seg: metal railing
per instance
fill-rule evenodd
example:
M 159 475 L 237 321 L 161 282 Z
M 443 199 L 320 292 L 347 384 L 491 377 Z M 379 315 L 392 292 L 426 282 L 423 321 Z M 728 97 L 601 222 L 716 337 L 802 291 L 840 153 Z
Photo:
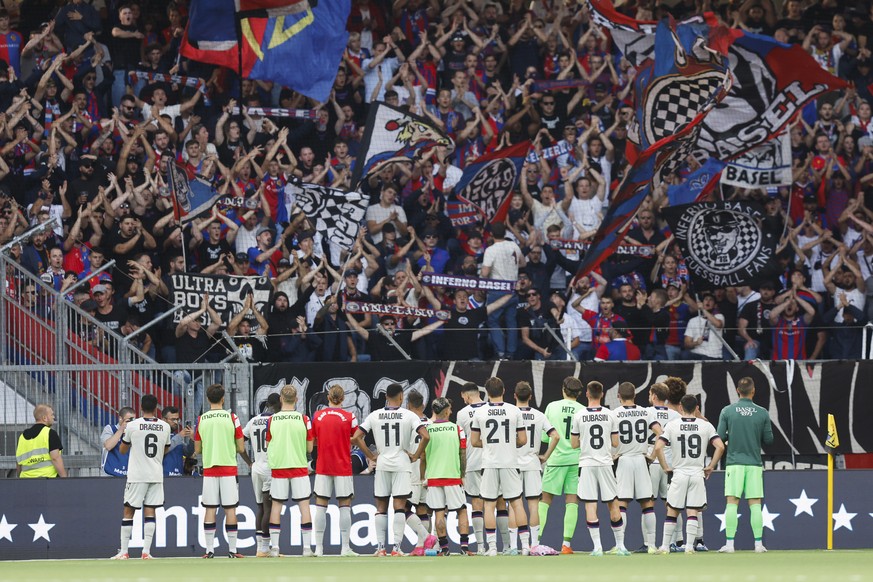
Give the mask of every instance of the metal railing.
M 138 407 L 139 398 L 145 394 L 155 394 L 159 407 L 174 406 L 180 408 L 183 421 L 194 421 L 201 410 L 205 388 L 214 383 L 223 383 L 229 394 L 228 403 L 235 407 L 242 403 L 241 418 L 247 418 L 247 398 L 237 403 L 236 394 L 248 395 L 251 390 L 251 367 L 246 364 L 229 363 L 211 364 L 160 364 L 136 348 L 130 340 L 164 318 L 160 316 L 126 337 L 110 329 L 69 300 L 70 293 L 62 294 L 23 267 L 5 252 L 0 252 L 0 265 L 4 286 L 0 293 L 0 426 L 0 471 L 14 470 L 17 439 L 23 429 L 33 424 L 33 407 L 40 403 L 51 404 L 55 412 L 57 429 L 64 445 L 64 457 L 69 467 L 82 470 L 73 474 L 88 474 L 93 467 L 99 471 L 102 449 L 100 437 L 103 427 L 117 420 L 117 411 L 124 406 Z M 163 316 L 172 316 L 173 308 Z
M 862 330 L 862 346 L 861 359 L 873 359 L 873 323 L 867 323 Z

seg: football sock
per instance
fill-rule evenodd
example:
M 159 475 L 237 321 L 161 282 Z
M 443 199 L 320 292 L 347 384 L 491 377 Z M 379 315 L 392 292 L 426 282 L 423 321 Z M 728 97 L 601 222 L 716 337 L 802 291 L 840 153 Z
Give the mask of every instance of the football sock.
M 237 553 L 238 528 L 237 524 L 225 524 L 225 527 L 229 550 L 230 553 Z
M 762 504 L 753 504 L 748 507 L 750 507 L 750 521 L 754 539 L 758 541 L 762 540 L 763 534 L 763 526 Z
M 531 539 L 531 546 L 535 546 L 539 544 L 539 527 L 541 526 L 535 525 L 530 525 Z
M 261 553 L 266 553 L 269 549 L 269 535 L 265 535 L 261 532 L 257 532 L 257 551 Z
M 642 517 L 642 524 L 644 540 L 647 547 L 655 547 L 656 531 L 656 520 L 654 508 L 647 508 L 643 510 Z
M 121 553 L 128 553 L 130 539 L 131 537 L 133 525 L 133 519 L 123 519 L 121 523 L 121 527 L 120 540 L 121 544 L 120 547 Z
M 616 546 L 619 550 L 624 549 L 624 521 L 621 517 L 619 520 L 615 522 L 611 521 L 611 525 L 613 532 Z
M 208 553 L 214 552 L 214 546 L 216 526 L 215 522 L 211 523 L 204 523 L 204 532 L 206 551 Z
M 673 517 L 667 516 L 664 523 L 664 528 L 662 542 L 662 548 L 668 548 L 670 544 L 673 537 L 674 532 L 677 526 L 677 518 Z
M 602 550 L 602 546 L 599 527 L 599 521 L 590 522 L 586 521 L 588 531 L 594 546 L 594 551 Z
M 406 515 L 401 511 L 395 511 L 393 518 L 393 526 L 392 528 L 394 540 L 394 549 L 397 551 L 402 551 L 401 548 L 404 537 L 406 524 Z
M 442 550 L 448 550 L 449 544 L 449 539 L 446 535 L 445 537 L 442 537 L 438 538 L 438 542 L 441 549 Z
M 579 512 L 577 503 L 568 503 L 565 508 L 563 528 L 563 540 L 569 543 L 575 535 Z
M 281 529 L 281 525 L 271 522 L 269 527 L 270 533 L 270 544 L 271 548 L 279 548 L 280 537 Z
M 495 551 L 497 547 L 496 544 L 496 536 L 497 538 L 496 530 L 492 529 L 487 529 L 486 527 L 485 534 L 489 550 L 494 549 Z
M 500 534 L 500 538 L 505 550 L 509 543 L 509 515 L 508 510 L 504 509 L 505 510 L 497 510 L 496 517 L 497 528 Z
M 472 511 L 472 523 L 475 536 L 478 545 L 478 549 L 482 550 L 485 546 L 484 525 L 484 521 L 483 512 L 479 511 Z
M 725 513 L 725 524 L 726 538 L 731 541 L 735 538 L 738 525 L 738 504 L 726 504 Z
M 520 538 L 522 550 L 529 550 L 531 545 L 531 534 L 529 526 L 520 526 L 517 530 L 517 534 Z
M 622 527 L 622 533 L 624 533 L 626 528 L 627 522 L 627 518 L 626 514 L 627 512 L 627 508 L 625 507 L 620 507 L 621 518 L 622 524 L 621 529 Z
M 544 530 L 547 520 L 550 504 L 540 501 L 538 505 L 539 527 Z
M 411 527 L 417 536 L 416 547 L 423 547 L 426 539 L 429 534 L 428 530 L 423 525 L 419 516 L 411 512 L 406 518 L 405 523 Z
M 377 513 L 375 517 L 375 521 L 378 549 L 385 549 L 386 545 L 388 517 L 386 513 Z
M 684 519 L 682 514 L 679 514 L 676 519 L 676 528 L 674 532 L 675 539 L 675 543 L 680 546 L 684 544 Z
M 430 535 L 431 531 L 431 523 L 429 515 L 425 513 L 426 514 L 418 514 L 418 517 L 427 535 Z
M 694 538 L 695 544 L 698 540 L 702 540 L 704 536 L 704 528 L 703 513 L 699 513 L 697 516 L 697 531 L 695 539 Z
M 693 540 L 695 540 L 697 535 L 698 527 L 698 521 L 697 517 L 693 516 L 689 516 L 686 520 L 686 539 L 688 544 L 687 548 L 693 548 L 694 544 Z
M 518 541 L 520 528 L 509 528 L 509 547 L 517 549 L 518 547 Z
M 316 553 L 323 553 L 323 545 L 326 526 L 326 515 L 327 507 L 320 505 L 316 505 L 315 508 L 313 524 L 315 535 L 315 541 Z
M 312 534 L 313 526 L 312 522 L 301 523 L 302 543 L 302 548 L 304 551 L 308 549 L 311 550 L 312 546 Z
M 465 553 L 469 551 L 469 534 L 460 534 L 460 544 L 462 552 Z
M 339 508 L 340 520 L 339 520 L 342 545 L 342 550 L 345 551 L 350 549 L 350 532 L 352 520 L 351 519 L 351 506 L 342 506 Z
M 156 526 L 156 519 L 153 515 L 152 517 L 144 517 L 144 529 L 143 548 L 142 550 L 143 554 L 151 554 L 151 547 L 155 532 Z

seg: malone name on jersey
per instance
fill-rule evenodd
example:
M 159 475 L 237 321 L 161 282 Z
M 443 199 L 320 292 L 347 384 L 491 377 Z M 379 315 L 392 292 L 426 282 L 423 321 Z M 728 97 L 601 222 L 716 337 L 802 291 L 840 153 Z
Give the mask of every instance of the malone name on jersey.
M 404 415 L 399 412 L 383 412 L 378 415 L 378 420 L 388 420 L 403 419 Z

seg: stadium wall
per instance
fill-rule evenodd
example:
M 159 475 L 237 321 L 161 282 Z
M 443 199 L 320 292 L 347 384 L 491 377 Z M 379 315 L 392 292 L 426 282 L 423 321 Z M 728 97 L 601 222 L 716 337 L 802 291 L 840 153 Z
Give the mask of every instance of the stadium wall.
M 0 508 L 0 559 L 109 558 L 118 548 L 124 480 L 108 477 L 37 481 L 9 480 L 3 482 L 3 502 Z M 820 471 L 771 471 L 765 473 L 765 545 L 770 549 L 823 549 L 826 542 L 826 476 Z M 203 554 L 202 508 L 199 503 L 202 481 L 195 477 L 168 478 L 165 483 L 165 507 L 158 510 L 153 553 L 156 557 L 198 557 Z M 836 497 L 835 548 L 869 548 L 873 537 L 873 519 L 869 513 L 869 485 L 873 480 L 873 471 L 839 471 L 836 476 Z M 351 542 L 356 552 L 372 554 L 375 545 L 373 476 L 355 477 L 356 494 L 352 510 Z M 715 473 L 707 483 L 709 506 L 704 517 L 705 539 L 711 549 L 719 548 L 724 540 L 720 518 L 724 510 L 723 473 Z M 255 508 L 250 480 L 240 477 L 241 505 L 239 509 L 239 551 L 252 557 L 255 552 Z M 283 513 L 281 551 L 285 554 L 300 554 L 299 512 L 295 508 Z M 561 545 L 562 502 L 554 503 L 542 542 L 557 548 Z M 642 544 L 639 507 L 633 503 L 628 513 L 627 546 L 635 549 Z M 327 554 L 339 553 L 338 510 L 334 504 L 328 511 Z M 737 549 L 753 548 L 746 505 L 741 505 Z M 578 552 L 592 549 L 582 518 L 572 545 Z M 138 557 L 142 538 L 141 515 L 138 511 L 131 546 L 131 557 Z M 219 557 L 227 549 L 221 512 L 217 537 Z M 608 516 L 604 506 L 600 510 L 601 529 L 608 530 Z M 659 541 L 663 523 L 663 505 L 657 504 Z M 452 542 L 458 544 L 455 520 L 449 522 Z M 412 531 L 407 527 L 405 550 L 411 549 Z M 612 546 L 611 532 L 604 531 L 604 546 Z

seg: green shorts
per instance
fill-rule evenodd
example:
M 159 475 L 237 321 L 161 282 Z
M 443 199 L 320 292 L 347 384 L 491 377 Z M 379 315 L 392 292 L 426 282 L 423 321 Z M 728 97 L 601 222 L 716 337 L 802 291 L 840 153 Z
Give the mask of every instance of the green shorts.
M 746 499 L 760 499 L 764 497 L 763 478 L 763 467 L 759 466 L 735 465 L 730 465 L 726 467 L 725 478 L 725 496 L 729 496 L 739 498 L 745 496 Z
M 554 466 L 547 465 L 544 470 L 542 487 L 543 491 L 552 495 L 577 494 L 579 478 L 579 469 L 577 465 Z

